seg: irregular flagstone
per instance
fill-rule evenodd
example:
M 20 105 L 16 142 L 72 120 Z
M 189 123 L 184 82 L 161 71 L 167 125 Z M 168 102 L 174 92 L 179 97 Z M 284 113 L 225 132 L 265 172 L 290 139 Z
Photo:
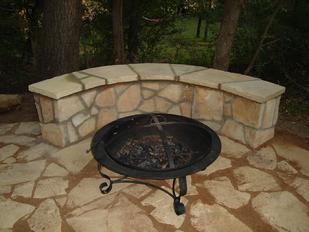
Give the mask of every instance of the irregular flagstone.
M 7 199 L 0 199 L 0 229 L 11 228 L 12 228 L 17 221 L 21 218 L 25 216 L 30 214 L 35 208 L 34 206 L 27 204 L 21 203 Z
M 238 191 L 234 188 L 230 180 L 226 177 L 219 177 L 221 178 L 217 178 L 214 180 L 208 180 L 203 182 L 204 186 L 210 193 L 215 199 L 217 203 L 226 206 L 226 207 L 236 209 L 241 207 L 245 205 L 249 202 L 250 198 L 250 194 Z
M 185 217 L 185 215 L 176 216 L 173 206 L 173 201 L 171 197 L 165 193 L 161 191 L 157 190 L 152 194 L 142 201 L 142 204 L 145 206 L 150 205 L 156 208 L 150 213 L 158 222 L 165 224 L 169 224 L 175 226 L 176 228 L 180 228 L 184 221 Z M 182 197 L 181 201 L 186 205 L 187 201 L 187 199 Z
M 84 205 L 94 200 L 106 196 L 103 196 L 99 189 L 99 185 L 103 182 L 103 178 L 84 178 L 70 191 L 68 195 L 68 199 L 66 205 L 69 208 L 75 208 L 75 207 Z M 128 186 L 130 186 L 127 184 L 115 184 L 117 185 L 113 185 L 113 187 L 112 192 L 115 193 Z
M 121 196 L 118 200 L 116 204 L 111 207 L 107 209 L 102 208 L 90 211 L 75 217 L 68 218 L 67 221 L 70 226 L 77 232 L 82 232 L 86 231 L 99 232 L 103 231 L 116 232 L 123 231 L 134 232 L 141 232 L 148 231 L 153 232 L 157 231 L 154 227 L 152 222 L 150 218 L 145 215 L 143 210 L 139 208 L 131 202 L 125 197 Z
M 65 196 L 61 197 L 55 198 L 56 203 L 61 207 L 63 207 L 65 204 L 67 200 L 67 196 Z
M 22 122 L 15 131 L 15 134 L 24 134 L 39 135 L 41 132 L 41 130 L 39 122 Z
M 91 139 L 86 139 L 74 145 L 72 145 L 52 154 L 51 157 L 57 160 L 57 162 L 63 166 L 70 172 L 74 174 L 76 174 L 80 172 L 88 163 L 92 158 L 91 154 L 86 152 L 90 147 L 90 145 Z
M 276 168 L 277 164 L 277 159 L 276 154 L 272 147 L 269 146 L 261 148 L 259 151 L 250 155 L 247 158 L 250 164 L 255 167 L 265 169 L 273 170 Z
M 40 158 L 44 156 L 50 155 L 58 151 L 58 150 L 59 149 L 54 146 L 44 143 L 40 143 L 34 146 L 33 146 L 27 150 L 26 150 L 22 152 L 18 155 L 18 159 L 24 159 L 28 161 L 31 161 Z
M 85 213 L 86 212 L 96 209 L 104 209 L 109 207 L 114 201 L 114 199 L 118 199 L 118 198 L 120 194 L 119 192 L 114 193 L 112 191 L 111 193 L 104 195 L 101 194 L 101 198 L 99 198 L 95 200 L 88 204 L 86 204 L 80 207 L 78 207 L 66 215 L 66 216 L 70 217 L 74 217 L 79 216 Z
M 277 168 L 281 171 L 287 174 L 296 174 L 297 172 L 297 170 L 290 165 L 287 161 L 284 160 L 277 163 Z
M 10 123 L 6 124 L 0 124 L 0 135 L 3 135 L 13 128 L 16 124 L 17 126 L 17 123 Z
M 0 149 L 0 161 L 7 159 L 9 157 L 14 155 L 19 149 L 19 147 L 13 144 L 9 144 L 11 145 L 7 145 L 1 148 Z
M 216 161 L 215 161 L 203 171 L 196 173 L 199 175 L 209 175 L 220 170 L 224 170 L 225 169 L 230 168 L 232 167 L 231 160 L 227 158 L 225 158 L 221 156 L 219 156 Z
M 308 203 L 309 201 L 309 180 L 300 177 L 296 177 L 293 181 L 289 181 L 288 179 L 285 179 L 285 182 L 294 188 L 295 188 L 296 192 L 300 194 Z
M 68 181 L 61 177 L 55 177 L 51 178 L 45 179 L 39 181 L 36 186 L 36 188 L 34 194 L 34 198 L 46 198 L 54 196 L 66 194 L 66 190 L 68 187 Z
M 250 151 L 247 147 L 232 140 L 224 136 L 220 136 L 221 144 L 222 144 L 221 153 L 222 153 L 226 156 L 232 158 L 241 158 L 242 156 Z
M 62 221 L 59 210 L 54 200 L 50 199 L 47 199 L 41 203 L 34 213 L 27 221 L 31 230 L 31 231 L 38 232 L 61 232 L 61 225 Z
M 235 177 L 237 181 L 238 189 L 241 191 L 277 191 L 281 189 L 279 185 L 276 181 L 273 176 L 265 172 L 261 171 L 257 169 L 246 166 L 242 167 L 240 167 L 234 170 L 233 169 L 233 174 Z
M 261 216 L 263 221 L 269 224 L 276 229 L 281 232 L 291 231 L 304 232 L 308 231 L 309 226 L 308 211 L 308 207 L 301 202 L 292 194 L 288 192 L 284 191 L 285 192 L 261 193 L 255 197 L 252 201 L 252 206 L 255 211 Z
M 36 138 L 31 137 L 22 135 L 2 135 L 4 136 L 0 136 L 0 143 L 5 143 L 7 144 L 12 143 L 17 145 L 26 146 L 33 146 L 35 144 Z
M 190 214 L 191 212 L 191 218 L 190 218 L 192 226 L 198 231 L 216 232 L 227 231 L 247 232 L 251 232 L 252 230 L 238 219 L 227 211 L 226 209 L 216 204 L 212 205 L 204 204 L 200 200 L 196 200 L 191 207 Z
M 128 194 L 139 199 L 140 198 L 148 194 L 151 190 L 150 188 L 144 185 L 133 185 L 127 188 L 125 188 L 121 191 Z
M 9 185 L 1 186 L 0 184 L 0 194 L 6 194 L 11 192 L 11 186 Z
M 60 176 L 66 176 L 70 173 L 67 170 L 54 163 L 52 163 L 48 165 L 44 173 L 43 172 L 43 176 L 47 177 Z
M 16 162 L 17 161 L 14 157 L 11 157 L 7 158 L 7 159 L 2 162 L 6 164 L 11 164 Z
M 300 168 L 300 172 L 305 175 L 309 177 L 309 151 L 294 145 L 281 141 L 277 141 L 273 143 L 273 145 L 278 155 L 284 158 L 289 161 L 296 162 L 297 164 Z
M 27 198 L 30 198 L 32 196 L 32 192 L 34 187 L 34 182 L 32 181 L 30 182 L 28 182 L 15 186 L 14 190 L 12 194 L 12 198 L 17 198 L 15 197 L 19 196 Z
M 43 170 L 45 166 L 46 161 L 44 160 L 37 160 L 39 161 L 35 161 L 26 163 L 17 163 L 9 165 L 8 165 L 0 170 L 0 185 L 9 185 L 21 183 L 30 181 L 35 180 L 39 177 Z

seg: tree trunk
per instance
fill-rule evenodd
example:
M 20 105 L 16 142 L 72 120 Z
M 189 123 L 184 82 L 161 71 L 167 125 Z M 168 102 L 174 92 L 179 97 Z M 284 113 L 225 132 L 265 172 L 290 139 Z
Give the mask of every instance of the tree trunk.
M 208 36 L 208 34 L 209 22 L 207 17 L 205 22 L 204 37 L 204 41 L 207 42 Z
M 279 11 L 279 10 L 281 7 L 281 1 L 279 0 L 275 9 L 275 10 L 271 16 L 267 24 L 261 37 L 261 39 L 255 52 L 248 66 L 244 72 L 244 74 L 248 74 L 251 70 L 263 46 L 264 41 L 266 38 L 269 30 L 275 18 L 275 17 Z
M 123 0 L 113 0 L 112 3 L 112 15 L 113 33 L 114 59 L 114 63 L 117 64 L 121 64 L 125 62 L 124 51 L 124 47 L 123 26 Z
M 66 73 L 74 71 L 79 69 L 79 42 L 80 36 L 81 14 L 81 5 L 80 0 L 45 0 L 43 3 L 43 26 L 42 45 L 40 59 L 40 74 L 43 79 Z
M 200 30 L 201 26 L 202 18 L 201 16 L 198 16 L 198 20 L 196 32 L 196 38 L 199 38 L 200 36 Z
M 224 70 L 228 70 L 229 64 L 229 57 L 232 44 L 236 30 L 239 17 L 241 12 L 242 6 L 242 0 L 225 0 L 224 7 L 224 14 L 220 29 L 219 35 L 216 42 L 215 55 L 213 65 L 214 68 Z
M 135 63 L 137 62 L 138 58 L 138 39 L 139 23 L 138 0 L 131 0 L 130 3 L 129 11 L 130 11 L 129 15 L 130 15 L 129 23 L 128 36 L 128 58 L 130 62 Z

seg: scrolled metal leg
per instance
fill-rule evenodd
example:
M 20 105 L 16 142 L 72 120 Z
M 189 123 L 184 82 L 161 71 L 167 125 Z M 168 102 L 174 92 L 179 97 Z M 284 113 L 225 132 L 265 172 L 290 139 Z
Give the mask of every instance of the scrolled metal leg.
M 106 194 L 110 192 L 112 189 L 113 182 L 109 176 L 103 173 L 101 169 L 102 169 L 102 165 L 100 164 L 98 164 L 98 170 L 100 174 L 104 179 L 104 182 L 99 185 L 99 188 L 102 194 Z
M 175 189 L 176 187 L 176 179 L 173 180 L 173 188 L 174 202 L 173 204 L 175 213 L 178 215 L 181 215 L 185 213 L 185 208 L 184 204 L 180 201 L 181 197 L 185 195 L 187 192 L 187 188 L 186 177 L 182 177 L 178 179 L 179 185 L 179 194 L 177 197 Z

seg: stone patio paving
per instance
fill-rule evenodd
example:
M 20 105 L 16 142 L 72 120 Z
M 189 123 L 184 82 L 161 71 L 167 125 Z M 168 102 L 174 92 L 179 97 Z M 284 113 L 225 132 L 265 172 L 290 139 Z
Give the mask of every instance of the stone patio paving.
M 221 157 L 206 170 L 188 177 L 189 193 L 183 200 L 186 206 L 187 214 L 176 217 L 172 207 L 172 199 L 160 191 L 139 185 L 124 184 L 114 185 L 111 193 L 103 196 L 99 191 L 98 186 L 102 181 L 96 170 L 96 163 L 86 151 L 89 147 L 90 138 L 81 142 L 61 150 L 42 141 L 40 134 L 40 128 L 37 122 L 0 124 L 0 232 L 13 231 L 48 231 L 52 232 L 65 231 L 89 232 L 104 231 L 119 232 L 126 231 L 205 231 L 209 232 L 218 231 L 291 231 L 304 232 L 309 230 L 309 151 L 297 145 L 297 138 L 291 139 L 279 134 L 263 147 L 254 151 L 225 137 L 221 137 L 223 147 Z M 169 188 L 171 181 L 155 182 Z M 116 176 L 113 172 L 107 171 L 109 175 Z

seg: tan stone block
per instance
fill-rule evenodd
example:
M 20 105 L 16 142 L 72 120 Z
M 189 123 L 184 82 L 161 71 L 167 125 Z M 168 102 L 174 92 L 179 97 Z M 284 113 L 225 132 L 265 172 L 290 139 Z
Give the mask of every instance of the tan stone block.
M 219 121 L 222 120 L 223 116 L 223 93 L 215 90 L 213 90 L 202 88 L 196 87 L 193 105 L 193 109 L 192 114 L 193 118 L 196 118 L 206 120 L 215 120 Z
M 90 114 L 87 112 L 82 112 L 80 113 L 79 113 L 74 116 L 73 115 L 72 122 L 75 127 L 78 127 L 80 125 L 89 118 L 90 118 Z
M 97 129 L 99 129 L 109 123 L 117 119 L 117 113 L 114 108 L 109 108 L 111 109 L 105 109 L 100 111 L 97 117 Z
M 177 105 L 175 105 L 167 111 L 169 112 L 167 113 L 177 115 L 182 115 L 181 112 L 180 107 Z
M 186 85 L 183 88 L 183 96 L 182 100 L 188 102 L 192 103 L 193 99 L 193 92 L 194 88 L 192 86 Z
M 139 108 L 140 111 L 147 112 L 154 112 L 155 110 L 155 102 L 153 98 L 147 100 L 144 100 L 142 103 Z
M 142 83 L 142 87 L 145 88 L 153 90 L 155 90 L 155 91 L 160 89 L 160 85 L 159 82 L 149 81 L 143 81 Z
M 130 64 L 131 67 L 138 73 L 142 80 L 174 80 L 175 76 L 170 67 L 169 64 L 159 63 L 143 63 L 139 64 Z
M 39 82 L 29 85 L 29 91 L 36 93 L 55 99 L 59 99 L 81 91 L 84 90 L 82 86 L 74 76 L 70 74 L 66 74 L 52 78 Z
M 169 99 L 170 100 L 175 103 L 177 103 L 179 102 L 181 98 L 183 93 L 183 89 L 181 85 L 177 84 L 169 84 L 169 85 L 158 93 L 158 96 Z
M 55 115 L 56 119 L 60 122 L 64 121 L 68 119 L 72 116 L 78 112 L 82 111 L 84 108 L 84 107 L 80 99 L 76 96 L 71 96 L 67 97 L 57 100 L 55 106 Z
M 120 84 L 116 84 L 113 86 L 114 90 L 115 91 L 117 96 L 121 95 L 124 91 L 132 85 L 133 84 L 123 83 L 118 83 Z
M 276 100 L 276 106 L 274 112 L 273 125 L 275 126 L 277 122 L 278 118 L 279 112 L 280 98 L 282 97 L 278 97 Z
M 191 73 L 185 74 L 180 76 L 180 81 L 184 83 L 189 83 L 212 88 L 219 89 L 220 85 L 224 83 L 245 81 L 248 80 L 253 80 L 256 78 L 235 73 L 227 72 L 219 70 L 213 69 L 205 69 L 207 70 L 203 70 Z
M 259 130 L 247 127 L 245 129 L 245 137 L 248 145 L 254 148 L 255 148 L 261 145 L 267 141 L 274 137 L 274 128 L 265 129 L 263 130 Z
M 142 95 L 144 99 L 149 99 L 156 95 L 156 92 L 155 92 L 151 90 L 146 89 L 142 89 Z
M 171 64 L 171 65 L 175 72 L 177 76 L 184 75 L 182 74 L 190 73 L 198 71 L 207 69 L 206 67 L 198 66 L 189 65 L 177 64 Z
M 97 93 L 97 92 L 94 88 L 94 90 L 87 91 L 82 94 L 81 97 L 85 103 L 87 107 L 90 107 L 93 103 Z
M 225 117 L 231 117 L 232 115 L 232 107 L 231 103 L 224 103 L 223 109 L 223 113 Z
M 192 117 L 191 111 L 192 107 L 192 104 L 187 102 L 183 102 L 180 104 L 181 114 L 182 115 L 188 117 Z
M 68 138 L 70 142 L 70 143 L 74 143 L 74 142 L 78 141 L 79 137 L 78 139 L 78 135 L 74 127 L 70 121 L 67 125 Z
M 275 115 L 276 103 L 276 99 L 274 99 L 267 101 L 265 104 L 265 109 L 263 118 L 262 127 L 263 128 L 267 128 L 272 127 L 273 123 L 274 115 Z
M 138 85 L 132 85 L 127 89 L 118 97 L 117 102 L 117 108 L 119 112 L 123 112 L 135 110 L 138 106 L 141 100 L 141 93 L 140 86 Z
M 115 105 L 116 99 L 115 94 L 113 88 L 109 87 L 111 88 L 105 88 L 98 93 L 96 98 L 95 100 L 95 104 L 100 107 L 109 107 Z
M 173 104 L 169 101 L 163 98 L 159 97 L 155 97 L 156 109 L 156 111 L 161 112 L 167 112 L 168 110 L 172 105 Z
M 234 95 L 228 93 L 224 93 L 224 102 L 230 102 L 234 99 Z
M 92 132 L 96 131 L 95 130 L 95 118 L 93 117 L 91 118 L 90 118 L 83 123 L 78 129 L 79 134 L 81 137 L 85 137 L 86 136 Z
M 43 123 L 44 122 L 43 119 L 41 110 L 40 105 L 39 103 L 35 102 L 35 106 L 38 114 L 39 120 L 39 121 Z
M 226 83 L 221 85 L 221 89 L 225 91 L 245 98 L 261 103 L 263 103 L 284 93 L 285 91 L 285 87 L 261 80 L 255 80 L 251 81 L 247 81 L 231 83 Z
M 41 110 L 42 114 L 43 122 L 47 123 L 53 121 L 54 119 L 54 113 L 53 104 L 53 100 L 49 98 L 41 96 L 40 98 L 40 102 Z
M 107 81 L 108 80 L 98 77 L 90 76 L 86 78 L 80 80 L 83 85 L 84 89 L 91 89 L 97 87 L 106 85 Z
M 261 126 L 262 121 L 264 104 L 262 104 L 242 98 L 239 98 L 239 97 L 234 100 L 232 104 L 233 118 L 237 121 L 244 123 L 246 125 L 258 128 Z
M 201 122 L 210 128 L 215 131 L 219 131 L 222 126 L 220 123 L 212 121 L 206 121 L 202 120 Z
M 224 135 L 235 140 L 237 140 L 243 143 L 245 143 L 244 126 L 241 124 L 230 119 L 229 119 L 227 120 L 226 120 L 220 132 Z
M 84 70 L 82 72 L 87 73 L 96 76 L 106 78 L 108 83 L 106 84 L 112 84 L 116 83 L 125 82 L 135 81 L 139 78 L 137 78 L 137 74 L 131 70 L 128 66 L 129 65 L 108 65 L 110 66 L 105 66 L 92 68 Z
M 65 129 L 65 125 L 58 124 L 52 123 L 48 123 L 50 124 L 41 124 L 41 126 L 42 138 L 52 144 L 58 146 L 63 147 L 67 145 Z

